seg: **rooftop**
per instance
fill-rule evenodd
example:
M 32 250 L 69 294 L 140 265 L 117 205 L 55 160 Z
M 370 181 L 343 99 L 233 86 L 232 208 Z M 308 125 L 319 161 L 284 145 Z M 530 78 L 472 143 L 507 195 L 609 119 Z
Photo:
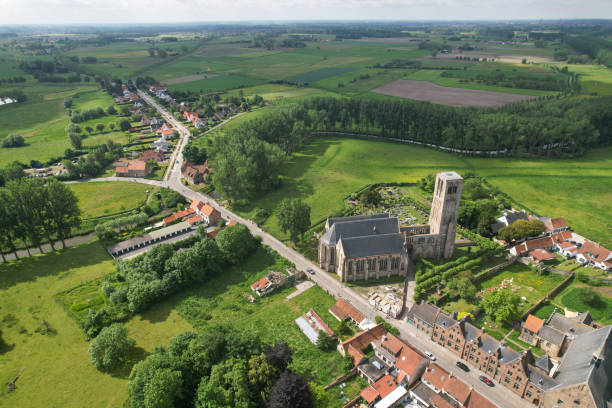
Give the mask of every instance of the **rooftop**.
M 390 234 L 364 236 L 348 238 L 341 237 L 341 244 L 347 259 L 390 254 L 405 253 L 404 242 L 404 238 L 402 234 L 398 233 L 392 233 Z

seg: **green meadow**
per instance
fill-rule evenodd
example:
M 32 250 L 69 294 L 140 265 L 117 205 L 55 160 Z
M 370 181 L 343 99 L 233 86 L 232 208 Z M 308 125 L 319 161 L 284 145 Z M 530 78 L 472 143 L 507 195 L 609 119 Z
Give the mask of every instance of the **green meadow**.
M 144 203 L 148 195 L 147 191 L 150 191 L 153 187 L 149 185 L 132 182 L 91 182 L 89 183 L 81 183 L 69 184 L 69 186 L 76 196 L 82 213 L 82 218 L 93 218 L 125 211 L 138 207 Z

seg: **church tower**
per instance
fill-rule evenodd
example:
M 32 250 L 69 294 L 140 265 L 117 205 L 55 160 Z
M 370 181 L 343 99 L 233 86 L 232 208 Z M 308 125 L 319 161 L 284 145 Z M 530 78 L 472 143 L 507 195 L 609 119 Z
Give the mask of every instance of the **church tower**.
M 430 229 L 430 234 L 438 234 L 437 249 L 437 258 L 448 258 L 452 257 L 454 251 L 457 220 L 459 207 L 463 184 L 463 178 L 455 172 L 443 172 L 437 174 L 429 221 Z

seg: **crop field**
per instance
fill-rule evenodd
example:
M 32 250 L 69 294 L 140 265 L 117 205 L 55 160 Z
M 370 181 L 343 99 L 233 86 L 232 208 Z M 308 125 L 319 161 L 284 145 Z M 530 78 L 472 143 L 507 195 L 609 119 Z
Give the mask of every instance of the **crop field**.
M 463 107 L 467 106 L 482 107 L 493 107 L 502 106 L 509 103 L 523 101 L 531 97 L 522 95 L 498 92 L 446 87 L 437 85 L 428 81 L 412 80 L 397 80 L 372 90 L 372 92 L 387 95 L 398 97 L 424 101 L 451 106 Z
M 285 78 L 285 80 L 293 83 L 302 84 L 306 84 L 328 78 L 337 75 L 352 71 L 355 69 L 353 68 L 348 68 L 334 67 L 332 68 L 324 68 L 308 72 L 303 74 L 297 75 L 291 77 Z
M 265 81 L 250 77 L 241 75 L 230 74 L 226 75 L 214 76 L 194 81 L 171 85 L 168 86 L 169 90 L 182 91 L 197 91 L 205 93 L 241 87 L 246 87 L 260 84 Z
M 129 210 L 139 206 L 147 199 L 147 190 L 151 190 L 151 186 L 145 184 L 130 182 L 92 182 L 90 183 L 79 183 L 69 184 L 70 188 L 76 194 L 83 218 L 93 218 L 112 214 Z
M 579 76 L 579 82 L 581 85 L 581 92 L 598 95 L 612 95 L 612 69 L 599 65 L 566 64 L 556 63 L 557 66 L 562 67 L 567 66 L 571 72 L 576 72 Z

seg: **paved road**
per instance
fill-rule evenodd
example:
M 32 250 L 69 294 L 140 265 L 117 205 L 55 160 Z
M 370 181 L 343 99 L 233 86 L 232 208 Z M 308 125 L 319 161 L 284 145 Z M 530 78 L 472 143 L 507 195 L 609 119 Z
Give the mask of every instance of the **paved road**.
M 310 278 L 327 292 L 337 298 L 343 298 L 357 308 L 367 317 L 374 321 L 376 315 L 387 317 L 372 307 L 367 300 L 340 282 L 335 276 L 322 270 L 301 254 L 286 245 L 276 238 L 264 231 L 252 221 L 243 218 L 233 213 L 218 203 L 211 197 L 202 193 L 193 191 L 182 184 L 180 169 L 182 161 L 182 152 L 177 148 L 174 155 L 176 159 L 174 165 L 170 170 L 168 179 L 164 181 L 156 181 L 133 178 L 111 178 L 93 179 L 87 181 L 132 181 L 168 187 L 178 192 L 189 199 L 198 199 L 208 203 L 219 211 L 224 218 L 229 220 L 233 219 L 247 226 L 254 235 L 261 236 L 264 243 L 295 264 L 297 268 L 304 270 L 311 267 L 315 272 Z M 498 384 L 493 389 L 479 381 L 480 372 L 473 368 L 468 374 L 456 368 L 457 356 L 426 338 L 412 326 L 402 320 L 393 320 L 392 324 L 400 330 L 400 337 L 419 351 L 430 351 L 436 355 L 438 364 L 484 395 L 500 407 L 517 408 L 533 408 L 533 406 L 517 396 L 509 390 Z M 156 108 L 160 114 L 176 127 L 182 136 L 179 146 L 185 146 L 190 135 L 189 131 L 176 120 L 149 96 L 139 91 L 142 98 Z

